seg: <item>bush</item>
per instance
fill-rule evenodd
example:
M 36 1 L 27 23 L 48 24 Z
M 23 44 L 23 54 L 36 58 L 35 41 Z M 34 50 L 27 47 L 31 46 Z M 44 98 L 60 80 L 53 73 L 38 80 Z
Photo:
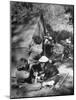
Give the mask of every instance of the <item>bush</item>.
M 72 33 L 71 33 L 67 31 L 63 30 L 63 31 L 57 33 L 56 38 L 59 43 L 61 40 L 64 40 L 70 37 L 72 37 Z

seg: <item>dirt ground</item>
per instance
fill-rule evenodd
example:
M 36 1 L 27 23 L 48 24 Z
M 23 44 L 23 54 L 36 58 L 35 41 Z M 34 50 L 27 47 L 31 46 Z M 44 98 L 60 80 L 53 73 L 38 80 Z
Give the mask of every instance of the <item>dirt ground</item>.
M 53 87 L 42 87 L 41 89 L 41 84 L 27 84 L 25 83 L 24 87 L 19 89 L 18 87 L 12 87 L 11 90 L 11 98 L 15 98 L 28 97 L 36 97 L 51 96 L 55 96 L 59 95 L 57 96 L 62 95 L 73 95 L 74 94 L 73 85 L 73 62 L 72 61 L 68 61 L 68 63 L 65 62 L 65 63 L 58 65 L 61 67 L 58 67 L 58 69 L 62 75 L 59 77 L 62 77 L 66 74 L 68 74 L 68 76 L 61 87 L 57 89 Z M 14 81 L 10 83 L 13 84 L 13 82 L 16 82 Z

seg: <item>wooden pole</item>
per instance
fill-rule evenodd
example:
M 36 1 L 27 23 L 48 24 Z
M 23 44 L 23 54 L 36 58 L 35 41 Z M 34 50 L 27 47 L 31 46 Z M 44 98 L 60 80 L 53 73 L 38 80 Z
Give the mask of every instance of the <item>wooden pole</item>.
M 40 19 L 42 23 L 44 31 L 43 30 L 43 34 L 42 45 L 43 51 L 43 55 L 45 55 L 45 50 L 44 41 L 44 37 L 46 34 L 45 22 L 44 21 L 43 13 L 41 11 L 40 15 Z

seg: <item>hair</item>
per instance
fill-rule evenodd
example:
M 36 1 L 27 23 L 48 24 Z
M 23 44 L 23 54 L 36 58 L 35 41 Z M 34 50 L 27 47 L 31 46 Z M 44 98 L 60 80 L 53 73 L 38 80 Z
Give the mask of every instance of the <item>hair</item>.
M 20 71 L 21 70 L 28 69 L 28 62 L 25 58 L 21 58 L 19 61 L 19 65 L 17 65 L 17 69 Z M 24 64 L 26 67 L 25 69 L 23 66 Z M 19 67 L 20 66 L 22 67 Z
M 21 58 L 20 61 L 23 61 L 25 63 L 28 61 L 24 58 Z
M 42 40 L 40 36 L 33 36 L 32 38 L 36 44 L 41 44 Z

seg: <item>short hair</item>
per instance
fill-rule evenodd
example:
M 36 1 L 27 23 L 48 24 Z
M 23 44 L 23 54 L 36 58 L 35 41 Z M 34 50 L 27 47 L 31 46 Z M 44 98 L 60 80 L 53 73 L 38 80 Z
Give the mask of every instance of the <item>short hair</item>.
M 42 40 L 40 36 L 33 36 L 32 38 L 36 44 L 41 44 Z
M 17 68 L 18 69 L 22 69 L 25 64 L 27 66 L 28 65 L 28 61 L 24 58 L 22 58 L 18 61 Z
M 25 58 L 21 58 L 20 61 L 26 63 L 27 61 Z

